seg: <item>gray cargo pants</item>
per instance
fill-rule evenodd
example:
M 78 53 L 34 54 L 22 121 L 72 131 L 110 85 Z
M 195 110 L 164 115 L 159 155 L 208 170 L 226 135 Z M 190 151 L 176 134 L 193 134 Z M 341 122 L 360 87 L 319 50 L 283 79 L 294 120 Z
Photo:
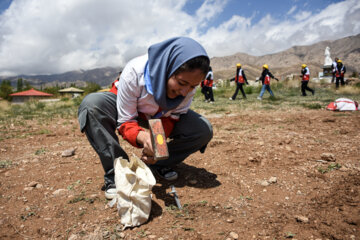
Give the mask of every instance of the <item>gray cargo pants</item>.
M 128 160 L 128 155 L 121 147 L 116 134 L 117 122 L 116 95 L 110 92 L 101 92 L 87 95 L 83 100 L 78 111 L 78 118 L 81 132 L 85 133 L 91 145 L 99 156 L 105 173 L 104 177 L 105 185 L 114 183 L 114 173 L 113 164 L 115 159 L 120 156 Z M 169 159 L 159 161 L 154 165 L 161 166 L 173 166 L 183 161 L 191 154 L 199 150 L 203 153 L 213 134 L 212 127 L 210 123 L 207 119 L 193 111 L 189 110 L 186 114 L 181 115 L 179 121 L 175 123 L 174 129 L 169 137 L 172 140 L 168 143 Z

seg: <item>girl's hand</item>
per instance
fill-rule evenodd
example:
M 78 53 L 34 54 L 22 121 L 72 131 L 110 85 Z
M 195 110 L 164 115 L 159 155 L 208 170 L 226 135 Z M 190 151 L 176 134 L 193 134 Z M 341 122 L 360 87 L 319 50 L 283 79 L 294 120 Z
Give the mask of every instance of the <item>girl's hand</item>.
M 143 154 L 140 159 L 146 164 L 149 165 L 155 164 L 157 162 L 154 158 L 154 157 L 147 156 Z
M 153 164 L 157 162 L 154 159 L 154 151 L 152 146 L 151 137 L 149 132 L 141 131 L 140 131 L 137 136 L 137 142 L 138 144 L 143 146 L 142 156 L 139 158 L 147 164 Z

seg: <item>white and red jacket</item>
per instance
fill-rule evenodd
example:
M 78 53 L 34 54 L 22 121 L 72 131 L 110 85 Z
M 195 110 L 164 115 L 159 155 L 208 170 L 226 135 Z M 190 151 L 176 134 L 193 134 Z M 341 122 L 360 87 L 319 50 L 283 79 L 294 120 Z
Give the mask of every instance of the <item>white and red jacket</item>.
M 345 72 L 346 74 L 346 69 L 344 65 L 342 64 L 337 64 L 336 68 L 335 69 L 335 73 L 336 77 L 344 77 Z
M 149 56 L 146 54 L 130 61 L 123 70 L 119 80 L 114 82 L 111 90 L 109 90 L 117 95 L 117 107 L 118 117 L 117 122 L 119 134 L 132 145 L 136 147 L 139 147 L 136 142 L 136 138 L 139 132 L 145 130 L 138 125 L 137 118 L 140 117 L 146 120 L 153 118 L 158 118 L 162 120 L 163 125 L 166 137 L 170 135 L 173 129 L 175 122 L 179 120 L 180 114 L 186 114 L 189 108 L 196 90 L 195 89 L 187 95 L 181 104 L 174 109 L 165 112 L 160 109 L 153 96 L 147 92 L 145 87 L 144 70 Z
M 204 81 L 204 86 L 211 87 L 213 87 L 213 72 L 211 71 L 209 71 Z
M 301 72 L 302 76 L 302 81 L 309 81 L 310 79 L 310 71 L 308 67 L 304 67 L 306 68 L 303 68 Z
M 240 68 L 236 77 L 235 78 L 235 82 L 242 83 L 244 83 L 246 79 L 245 75 L 243 71 L 244 70 Z
M 339 98 L 334 101 L 336 102 L 331 102 L 327 107 L 326 109 L 334 111 L 353 111 L 360 110 L 358 102 L 352 100 L 347 98 Z

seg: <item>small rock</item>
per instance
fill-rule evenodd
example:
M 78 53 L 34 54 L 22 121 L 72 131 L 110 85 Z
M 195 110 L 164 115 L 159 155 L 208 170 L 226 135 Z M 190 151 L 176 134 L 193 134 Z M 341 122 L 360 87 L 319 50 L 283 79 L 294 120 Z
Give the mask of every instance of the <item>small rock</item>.
M 44 218 L 44 221 L 52 221 L 52 218 Z
M 36 188 L 39 189 L 43 188 L 43 185 L 42 184 L 38 184 L 37 183 Z
M 276 183 L 277 182 L 277 178 L 275 177 L 269 177 L 271 178 L 267 181 L 270 183 Z
M 148 238 L 151 239 L 155 239 L 156 237 L 156 235 L 149 235 Z
M 234 221 L 234 220 L 230 218 L 226 220 L 226 222 L 231 223 L 235 222 Z
M 75 154 L 75 150 L 77 149 L 69 149 L 64 151 L 63 151 L 61 156 L 64 157 L 69 157 L 74 155 Z
M 306 217 L 304 216 L 300 216 L 298 215 L 296 216 L 295 217 L 295 218 L 297 222 L 301 222 L 308 223 L 309 221 L 310 220 Z
M 238 237 L 239 237 L 237 233 L 233 232 L 230 232 L 229 236 L 234 239 L 238 239 Z
M 285 142 L 286 144 L 290 144 L 292 141 L 292 139 L 286 139 Z
M 111 234 L 110 231 L 106 230 L 105 229 L 102 233 L 102 237 L 105 239 L 110 237 Z
M 335 122 L 335 119 L 327 118 L 322 120 L 324 122 Z
M 266 180 L 262 180 L 264 181 L 260 181 L 260 185 L 263 186 L 268 186 L 271 184 Z
M 321 159 L 327 161 L 331 162 L 335 162 L 336 160 L 335 155 L 331 153 L 322 153 L 321 155 Z
M 38 184 L 38 182 L 33 181 L 29 183 L 28 186 L 29 187 L 36 187 Z
M 73 234 L 67 239 L 70 240 L 77 240 L 78 239 L 77 235 Z
M 59 190 L 55 190 L 52 194 L 55 196 L 59 196 L 64 194 L 68 191 L 65 189 L 57 189 Z
M 350 132 L 345 129 L 341 129 L 340 131 L 340 135 L 341 134 L 345 135 L 346 134 Z
M 189 184 L 193 185 L 197 184 L 197 180 L 195 179 L 191 179 L 190 181 L 189 179 Z
M 35 188 L 31 187 L 26 187 L 25 186 L 24 191 L 31 191 Z
M 125 233 L 122 232 L 118 234 L 120 238 L 125 238 Z

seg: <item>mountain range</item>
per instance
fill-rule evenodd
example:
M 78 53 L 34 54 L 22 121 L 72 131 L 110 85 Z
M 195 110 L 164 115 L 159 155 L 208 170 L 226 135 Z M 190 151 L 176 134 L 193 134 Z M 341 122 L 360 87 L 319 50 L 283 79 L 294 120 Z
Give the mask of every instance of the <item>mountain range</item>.
M 312 45 L 304 46 L 294 46 L 284 51 L 279 52 L 262 56 L 253 56 L 243 53 L 237 53 L 233 55 L 220 57 L 215 57 L 211 58 L 211 64 L 214 74 L 214 79 L 229 79 L 235 76 L 236 63 L 241 63 L 246 75 L 249 80 L 255 79 L 260 76 L 263 64 L 268 64 L 271 72 L 280 79 L 282 79 L 291 74 L 300 74 L 301 66 L 304 63 L 308 65 L 311 71 L 312 77 L 317 77 L 319 72 L 322 72 L 325 57 L 324 53 L 327 45 L 330 49 L 332 60 L 336 57 L 340 58 L 343 62 L 347 69 L 347 76 L 349 76 L 354 72 L 360 73 L 360 34 L 355 36 L 351 36 L 332 41 L 322 41 Z M 119 66 L 119 68 L 109 67 L 86 70 L 80 70 L 72 71 L 60 74 L 46 75 L 22 75 L 10 77 L 0 76 L 0 82 L 3 80 L 10 80 L 13 86 L 16 86 L 18 77 L 25 80 L 34 86 L 40 86 L 44 87 L 57 85 L 64 87 L 70 86 L 70 84 L 74 84 L 79 87 L 85 87 L 87 82 L 93 82 L 107 88 L 117 76 L 119 71 L 123 67 Z

